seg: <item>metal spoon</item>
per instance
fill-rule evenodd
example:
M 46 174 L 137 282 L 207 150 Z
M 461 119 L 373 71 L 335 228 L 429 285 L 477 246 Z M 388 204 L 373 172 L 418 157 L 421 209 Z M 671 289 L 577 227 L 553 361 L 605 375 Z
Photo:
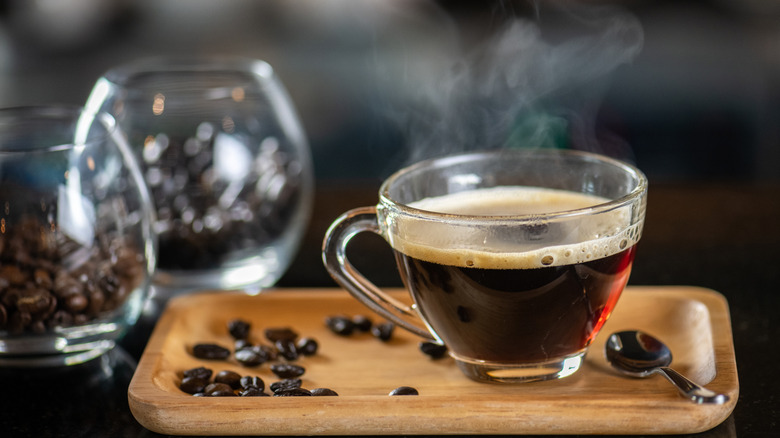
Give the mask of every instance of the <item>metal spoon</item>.
M 674 384 L 685 398 L 700 404 L 706 403 L 721 404 L 729 400 L 728 396 L 724 394 L 719 394 L 698 385 L 667 366 L 672 362 L 672 354 L 668 347 L 659 340 L 648 334 L 638 331 L 622 331 L 610 335 L 605 346 L 606 360 L 616 369 L 622 373 L 636 377 L 645 377 L 657 373 L 662 375 Z

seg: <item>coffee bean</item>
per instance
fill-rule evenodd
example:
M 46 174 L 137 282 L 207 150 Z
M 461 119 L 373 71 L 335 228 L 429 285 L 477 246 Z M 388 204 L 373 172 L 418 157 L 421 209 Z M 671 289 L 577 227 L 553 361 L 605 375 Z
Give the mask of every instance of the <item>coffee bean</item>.
M 369 332 L 374 324 L 371 319 L 364 315 L 357 315 L 352 318 L 352 321 L 356 330 L 363 332 Z
M 256 388 L 262 391 L 265 389 L 265 384 L 262 378 L 255 376 L 243 376 L 240 380 L 240 384 L 242 388 L 247 389 L 252 388 Z
M 103 308 L 106 298 L 105 294 L 102 290 L 95 288 L 89 294 L 89 303 L 87 309 L 87 313 L 92 316 L 96 316 L 100 313 Z M 95 287 L 90 283 L 87 287 Z
M 265 329 L 264 333 L 266 338 L 273 343 L 280 341 L 290 342 L 294 342 L 298 337 L 298 333 L 292 329 L 288 327 L 278 327 L 276 328 L 269 328 Z
M 198 377 L 207 380 L 211 378 L 213 372 L 211 369 L 203 367 L 195 367 L 197 368 L 192 368 L 184 371 L 183 373 L 184 377 Z
M 288 360 L 293 361 L 298 359 L 299 355 L 296 345 L 294 341 L 288 340 L 278 340 L 274 345 L 279 355 L 283 357 Z
M 248 338 L 251 327 L 251 323 L 239 319 L 235 319 L 228 322 L 228 330 L 230 334 L 234 339 L 241 340 L 245 340 Z
M 351 319 L 345 316 L 333 316 L 326 318 L 326 325 L 330 330 L 336 334 L 343 336 L 348 336 L 352 334 L 355 329 L 355 325 Z
M 302 384 L 301 379 L 295 378 L 284 379 L 273 383 L 269 387 L 271 391 L 275 393 L 282 390 L 286 390 L 296 388 L 300 388 Z
M 265 393 L 262 389 L 255 387 L 250 387 L 248 388 L 242 389 L 238 394 L 239 396 L 246 397 L 269 396 L 271 396 L 269 394 Z
M 305 373 L 305 368 L 301 366 L 292 364 L 284 363 L 271 365 L 271 371 L 279 377 L 282 378 L 288 378 L 299 377 Z
M 187 393 L 192 394 L 203 392 L 205 388 L 209 383 L 209 380 L 198 376 L 188 376 L 183 378 L 179 386 L 181 390 Z
M 331 389 L 325 388 L 315 388 L 310 391 L 311 395 L 314 396 L 338 396 L 338 393 L 337 393 Z
M 54 282 L 54 293 L 61 298 L 66 298 L 75 295 L 83 295 L 83 286 L 81 282 L 72 277 L 64 271 L 59 271 L 56 276 Z
M 27 277 L 20 267 L 15 265 L 7 265 L 0 267 L 0 276 L 8 281 L 11 286 L 22 286 L 27 281 Z
M 442 344 L 437 343 L 428 341 L 424 341 L 419 343 L 419 348 L 423 353 L 427 355 L 433 359 L 439 359 L 445 356 L 448 350 L 446 346 Z
M 228 385 L 223 383 L 210 383 L 205 387 L 203 391 L 205 395 L 210 396 L 231 396 L 235 395 L 232 388 Z
M 16 307 L 19 311 L 29 313 L 32 315 L 41 313 L 50 307 L 50 295 L 48 291 L 38 288 L 33 289 L 24 289 L 19 295 L 16 302 Z
M 302 388 L 298 387 L 298 388 L 281 389 L 281 390 L 274 392 L 274 396 L 278 397 L 297 396 L 312 396 L 312 394 L 309 390 Z
M 204 343 L 193 345 L 193 355 L 197 358 L 201 359 L 214 360 L 219 360 L 228 358 L 230 355 L 230 350 L 219 345 L 216 344 Z
M 385 322 L 372 327 L 371 332 L 374 336 L 382 341 L 389 341 L 392 337 L 395 326 L 394 324 L 389 322 Z
M 415 388 L 407 386 L 400 386 L 389 393 L 390 396 L 394 396 L 415 395 L 413 396 L 419 395 L 418 391 Z
M 40 268 L 34 269 L 33 275 L 34 281 L 36 285 L 46 290 L 51 290 L 53 286 L 53 281 L 50 274 L 47 270 Z
M 89 301 L 85 295 L 79 293 L 75 293 L 68 296 L 64 299 L 64 308 L 70 312 L 77 313 L 82 311 L 86 309 L 89 303 Z
M 260 346 L 250 346 L 236 351 L 234 355 L 236 360 L 241 364 L 247 367 L 255 367 L 261 365 L 269 360 L 269 353 Z
M 301 354 L 305 356 L 312 356 L 316 354 L 318 350 L 319 346 L 318 342 L 315 339 L 306 337 L 299 340 L 296 345 L 297 351 Z
M 233 389 L 237 389 L 241 387 L 241 375 L 235 372 L 227 370 L 218 372 L 214 379 L 214 383 L 223 383 L 228 385 Z

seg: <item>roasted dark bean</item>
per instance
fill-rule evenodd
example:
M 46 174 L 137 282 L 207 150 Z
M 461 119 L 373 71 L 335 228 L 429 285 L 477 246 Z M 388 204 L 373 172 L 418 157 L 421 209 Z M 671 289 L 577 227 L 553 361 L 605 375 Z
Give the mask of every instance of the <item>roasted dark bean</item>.
M 241 375 L 235 372 L 228 370 L 225 370 L 218 372 L 214 379 L 214 383 L 223 383 L 229 385 L 233 389 L 237 389 L 241 387 Z
M 216 344 L 204 343 L 193 345 L 193 355 L 199 359 L 216 360 L 220 360 L 228 358 L 230 355 L 230 350 L 219 345 Z
M 231 336 L 235 339 L 240 340 L 244 340 L 248 338 L 250 332 L 251 326 L 249 322 L 239 319 L 235 319 L 228 322 L 228 330 Z
M 266 345 L 260 345 L 256 347 L 256 348 L 264 354 L 268 359 L 268 361 L 273 361 L 278 359 L 278 351 L 273 347 Z
M 257 388 L 262 392 L 265 388 L 265 384 L 262 378 L 255 376 L 243 376 L 240 380 L 240 384 L 242 388 L 246 389 L 253 388 Z
M 296 346 L 298 352 L 302 355 L 307 356 L 311 356 L 316 354 L 318 350 L 319 346 L 318 342 L 315 339 L 306 337 L 299 340 Z
M 314 396 L 338 396 L 338 393 L 337 393 L 331 389 L 327 388 L 315 388 L 310 391 L 311 395 Z
M 391 339 L 395 326 L 392 322 L 385 322 L 372 327 L 371 332 L 375 337 L 383 341 L 387 341 Z
M 23 285 L 27 281 L 27 277 L 24 273 L 19 266 L 13 265 L 5 265 L 0 268 L 0 276 L 8 281 L 10 285 L 19 286 Z
M 49 292 L 43 289 L 36 288 L 34 289 L 27 289 L 21 292 L 18 298 L 17 297 L 16 308 L 20 311 L 32 314 L 38 314 L 48 309 L 51 305 L 50 301 L 53 297 L 50 296 Z
M 209 381 L 213 373 L 211 369 L 203 367 L 195 367 L 197 368 L 192 368 L 184 371 L 184 377 L 199 377 Z
M 419 348 L 423 353 L 427 355 L 433 359 L 439 359 L 445 356 L 448 350 L 446 346 L 442 344 L 437 343 L 428 341 L 424 341 L 419 343 Z
M 415 388 L 407 386 L 400 386 L 389 393 L 390 396 L 414 395 L 419 395 L 418 391 Z
M 294 341 L 283 340 L 279 340 L 275 342 L 275 347 L 279 355 L 280 355 L 286 359 L 292 361 L 297 360 L 299 356 L 296 345 L 295 345 Z
M 236 360 L 241 364 L 248 367 L 255 367 L 261 365 L 269 360 L 269 353 L 259 346 L 250 346 L 236 351 L 234 355 Z
M 248 388 L 242 389 L 238 394 L 239 396 L 246 397 L 267 396 L 271 396 L 269 394 L 265 393 L 262 389 L 255 387 L 250 387 Z
M 40 268 L 34 270 L 33 277 L 36 285 L 43 288 L 47 290 L 51 289 L 53 285 L 53 281 L 50 274 L 47 270 Z
M 355 329 L 362 332 L 368 332 L 372 329 L 373 323 L 371 319 L 364 315 L 358 315 L 351 318 L 354 325 Z
M 288 389 L 282 389 L 276 392 L 274 392 L 274 396 L 278 397 L 295 396 L 313 396 L 309 390 L 302 388 L 290 388 Z
M 270 385 L 270 390 L 275 393 L 281 390 L 283 390 L 301 387 L 302 383 L 301 379 L 295 378 L 288 378 L 290 379 L 285 379 L 275 382 Z
M 269 328 L 265 329 L 264 333 L 266 338 L 273 343 L 280 341 L 284 341 L 293 342 L 298 338 L 298 334 L 292 329 L 288 327 L 279 327 L 277 328 Z
M 284 363 L 271 365 L 271 371 L 279 377 L 282 378 L 288 378 L 299 377 L 305 373 L 305 368 L 301 366 L 292 364 Z
M 222 383 L 210 383 L 204 388 L 203 393 L 209 396 L 223 396 L 234 395 L 233 389 L 229 385 Z
M 351 319 L 345 316 L 331 316 L 326 319 L 326 324 L 329 329 L 333 332 L 339 335 L 343 336 L 347 336 L 351 335 L 354 331 L 355 325 Z
M 205 388 L 209 383 L 208 379 L 196 376 L 189 376 L 183 378 L 179 386 L 182 391 L 187 393 L 192 394 L 203 392 Z

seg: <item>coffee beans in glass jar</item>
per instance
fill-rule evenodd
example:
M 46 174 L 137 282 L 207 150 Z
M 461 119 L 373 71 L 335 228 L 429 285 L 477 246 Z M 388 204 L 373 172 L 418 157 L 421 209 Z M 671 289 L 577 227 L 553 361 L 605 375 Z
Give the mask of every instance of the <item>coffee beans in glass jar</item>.
M 141 283 L 144 273 L 144 258 L 137 248 L 121 236 L 111 234 L 99 235 L 93 247 L 83 246 L 49 224 L 30 217 L 22 217 L 14 224 L 7 224 L 6 232 L 0 235 L 0 329 L 15 334 L 27 332 L 42 333 L 49 329 L 82 325 L 113 311 L 122 305 L 129 294 Z
M 220 56 L 206 57 L 167 57 L 133 61 L 110 69 L 96 83 L 88 100 L 90 106 L 104 110 L 115 116 L 133 148 L 157 211 L 155 230 L 159 239 L 159 268 L 155 276 L 156 290 L 162 296 L 195 289 L 259 289 L 273 285 L 287 268 L 302 238 L 311 208 L 314 178 L 310 150 L 293 105 L 271 66 L 260 60 Z

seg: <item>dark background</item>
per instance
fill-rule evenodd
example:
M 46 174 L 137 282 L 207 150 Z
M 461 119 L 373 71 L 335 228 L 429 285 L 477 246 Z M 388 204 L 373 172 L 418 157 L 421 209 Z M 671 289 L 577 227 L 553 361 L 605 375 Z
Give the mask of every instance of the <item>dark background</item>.
M 683 284 L 712 288 L 724 294 L 730 303 L 741 393 L 734 415 L 706 436 L 778 437 L 778 385 L 772 367 L 780 362 L 777 345 L 778 271 L 780 200 L 780 2 L 758 0 L 567 2 L 562 8 L 528 2 L 405 1 L 81 0 L 44 1 L 8 0 L 0 3 L 0 107 L 48 103 L 83 104 L 95 80 L 110 67 L 142 57 L 177 54 L 232 54 L 264 59 L 273 65 L 295 103 L 311 145 L 317 180 L 314 214 L 298 255 L 278 286 L 288 287 L 335 286 L 320 263 L 320 244 L 326 228 L 341 211 L 375 203 L 380 180 L 417 157 L 442 152 L 441 148 L 426 149 L 397 117 L 420 108 L 421 84 L 443 84 L 453 71 L 444 53 L 478 53 L 516 18 L 538 24 L 542 40 L 556 48 L 583 35 L 582 5 L 587 18 L 621 16 L 641 25 L 641 50 L 596 79 L 564 85 L 524 110 L 516 120 L 520 133 L 530 122 L 551 122 L 546 140 L 558 147 L 593 148 L 634 162 L 650 177 L 647 221 L 630 283 L 662 285 Z M 18 396 L 0 405 L 0 423 L 15 436 L 154 436 L 135 422 L 126 406 L 126 387 L 151 326 L 148 322 L 129 335 L 125 345 L 97 364 L 52 380 L 35 373 L 2 371 L 0 385 Z M 350 250 L 374 255 L 352 260 L 381 286 L 400 285 L 389 251 L 379 238 L 360 236 Z M 592 56 L 595 64 L 604 62 L 605 47 L 597 47 Z M 466 99 L 466 107 L 484 111 L 486 102 Z M 577 73 L 592 64 L 566 66 L 562 71 Z M 493 65 L 478 64 L 489 73 Z
M 405 111 L 404 99 L 413 100 L 418 85 L 449 74 L 437 64 L 439 54 L 451 52 L 454 46 L 466 53 L 480 50 L 485 41 L 513 17 L 535 21 L 552 44 L 577 36 L 578 21 L 544 2 L 542 7 L 526 1 L 473 2 L 457 1 L 308 1 L 180 0 L 64 0 L 59 2 L 7 0 L 0 7 L 0 103 L 2 107 L 43 103 L 83 103 L 96 79 L 109 68 L 142 57 L 178 54 L 232 54 L 263 59 L 273 64 L 298 109 L 314 155 L 319 182 L 346 179 L 379 180 L 402 164 L 409 154 L 403 133 L 387 114 L 391 102 L 393 111 Z M 780 128 L 780 4 L 757 0 L 668 1 L 579 2 L 592 9 L 616 3 L 639 20 L 645 36 L 639 54 L 594 85 L 588 117 L 595 117 L 599 130 L 611 132 L 628 142 L 636 162 L 654 182 L 696 180 L 770 182 L 780 181 Z M 578 2 L 563 2 L 576 15 Z

